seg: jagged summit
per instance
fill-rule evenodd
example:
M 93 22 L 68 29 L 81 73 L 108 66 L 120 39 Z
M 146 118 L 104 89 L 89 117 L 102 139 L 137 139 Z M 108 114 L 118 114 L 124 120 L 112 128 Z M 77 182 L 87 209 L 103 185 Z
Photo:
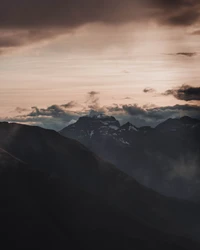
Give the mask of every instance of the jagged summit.
M 136 131 L 137 132 L 138 131 L 137 127 L 132 124 L 133 123 L 128 122 L 126 123 L 120 127 L 120 130 L 132 131 Z
M 96 129 L 100 127 L 106 127 L 110 128 L 117 129 L 120 127 L 120 124 L 118 120 L 116 120 L 116 118 L 112 116 L 100 115 L 96 115 L 92 116 L 86 116 L 80 117 L 76 123 L 75 123 L 71 125 L 73 128 L 73 125 L 76 126 L 82 125 L 83 127 L 87 126 L 87 129 L 91 128 Z
M 68 136 L 73 138 L 76 137 L 79 139 L 85 138 L 89 139 L 95 136 L 106 136 L 112 134 L 112 133 L 120 128 L 120 124 L 118 120 L 116 120 L 116 118 L 112 116 L 100 115 L 95 115 L 91 116 L 84 116 L 79 118 L 77 122 L 63 129 L 60 133 L 63 135 Z
M 156 129 L 162 131 L 169 131 L 174 132 L 178 130 L 179 129 L 184 129 L 186 127 L 192 127 L 193 125 L 200 124 L 200 120 L 192 118 L 188 116 L 184 116 L 180 118 L 170 118 L 165 121 L 157 126 Z
M 83 143 L 85 143 L 85 139 L 87 141 L 86 145 L 89 145 L 88 140 L 94 140 L 98 142 L 103 135 L 105 141 L 105 136 L 109 138 L 114 138 L 115 141 L 126 142 L 130 144 L 135 143 L 136 136 L 138 137 L 145 136 L 153 131 L 156 132 L 161 132 L 165 133 L 167 132 L 174 133 L 179 130 L 182 131 L 187 128 L 188 129 L 193 128 L 197 125 L 200 124 L 199 120 L 195 119 L 185 116 L 179 119 L 177 118 L 174 119 L 170 118 L 160 124 L 154 129 L 148 126 L 142 127 L 137 127 L 129 122 L 125 123 L 121 127 L 119 121 L 115 117 L 102 114 L 96 114 L 92 115 L 80 117 L 76 123 L 72 124 L 65 128 L 59 132 L 64 136 L 65 136 L 79 140 Z
M 180 121 L 186 124 L 193 124 L 200 123 L 200 120 L 192 118 L 188 116 L 184 116 L 180 118 Z

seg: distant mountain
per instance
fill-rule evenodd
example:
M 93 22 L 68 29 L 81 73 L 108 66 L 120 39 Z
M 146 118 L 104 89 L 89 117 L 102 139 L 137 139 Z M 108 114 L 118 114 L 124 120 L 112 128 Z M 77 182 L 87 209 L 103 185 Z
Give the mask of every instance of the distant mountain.
M 95 136 L 96 137 L 101 136 L 105 136 L 120 128 L 120 123 L 113 117 L 105 116 L 97 115 L 99 116 L 94 116 L 92 117 L 88 116 L 80 117 L 77 123 L 73 124 L 68 127 L 72 136 L 82 138 L 88 139 L 88 140 Z
M 94 249 L 98 250 L 105 249 L 131 249 L 146 250 L 150 249 L 161 250 L 184 250 L 188 249 L 198 250 L 200 245 L 188 239 L 160 231 L 143 222 L 135 216 L 134 218 L 117 207 L 109 203 L 103 198 L 78 188 L 74 185 L 59 178 L 53 178 L 47 173 L 32 168 L 1 148 L 0 150 L 0 217 L 1 221 L 0 226 L 0 236 L 1 244 L 6 249 L 65 249 L 73 247 L 73 249 Z
M 200 124 L 200 120 L 191 118 L 192 117 L 185 116 L 179 119 L 173 119 L 171 118 L 160 124 L 156 127 L 157 129 L 158 130 L 164 132 L 176 132 L 178 130 L 189 129 L 193 129 Z
M 147 127 L 138 128 L 130 123 L 113 128 L 108 124 L 103 124 L 102 117 L 81 117 L 76 123 L 69 126 L 60 131 L 61 135 L 78 140 L 93 151 L 122 170 L 135 178 L 141 183 L 157 191 L 166 195 L 189 199 L 196 193 L 200 192 L 200 121 L 186 116 L 179 119 L 169 119 L 159 125 L 155 128 Z M 107 117 L 107 120 L 112 120 L 118 125 L 118 121 L 113 117 Z M 98 123 L 98 127 L 92 125 Z

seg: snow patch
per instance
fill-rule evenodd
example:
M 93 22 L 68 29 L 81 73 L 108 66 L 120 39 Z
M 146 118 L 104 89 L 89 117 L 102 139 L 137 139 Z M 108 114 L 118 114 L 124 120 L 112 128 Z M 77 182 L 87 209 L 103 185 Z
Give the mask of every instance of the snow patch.
M 130 145 L 130 143 L 126 141 L 122 138 L 118 139 L 120 140 L 120 142 L 124 143 L 122 144 Z
M 109 125 L 109 122 L 107 122 L 101 121 L 101 123 L 105 125 Z
M 90 138 L 94 135 L 94 131 L 93 129 L 90 133 Z
M 109 125 L 110 128 L 114 130 L 118 130 L 118 127 L 114 125 Z
M 138 130 L 132 125 L 129 126 L 129 131 L 137 131 L 138 133 Z

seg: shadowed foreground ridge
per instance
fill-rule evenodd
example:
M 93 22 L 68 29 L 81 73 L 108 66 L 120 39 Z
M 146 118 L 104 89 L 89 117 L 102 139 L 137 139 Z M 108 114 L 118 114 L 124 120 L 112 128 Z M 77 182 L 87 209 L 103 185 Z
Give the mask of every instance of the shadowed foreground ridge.
M 109 164 L 104 162 L 76 141 L 62 137 L 56 132 L 39 128 L 20 125 L 16 124 L 0 123 L 0 175 L 1 223 L 0 227 L 2 240 L 8 242 L 14 248 L 18 247 L 26 249 L 63 248 L 73 247 L 79 249 L 199 249 L 198 245 L 189 239 L 189 234 L 193 233 L 199 224 L 197 217 L 200 208 L 197 204 L 168 198 L 144 187 Z M 182 230 L 182 226 L 192 229 L 190 230 Z M 187 213 L 189 219 L 185 218 Z M 183 224 L 180 224 L 184 217 Z

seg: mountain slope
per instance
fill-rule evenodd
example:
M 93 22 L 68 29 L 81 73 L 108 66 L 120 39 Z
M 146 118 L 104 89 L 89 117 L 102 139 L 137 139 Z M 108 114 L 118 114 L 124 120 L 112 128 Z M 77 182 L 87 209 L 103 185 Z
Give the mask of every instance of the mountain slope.
M 76 249 L 136 249 L 140 250 L 155 249 L 174 249 L 179 250 L 194 249 L 198 249 L 198 245 L 190 240 L 163 233 L 132 219 L 115 207 L 107 205 L 107 201 L 81 190 L 71 186 L 59 179 L 51 177 L 43 172 L 29 168 L 30 167 L 3 150 L 0 150 L 0 157 L 4 162 L 0 161 L 0 217 L 1 221 L 0 228 L 1 233 L 0 238 L 2 244 L 6 243 L 6 246 L 15 249 L 65 249 L 72 246 Z
M 189 117 L 183 117 L 180 119 L 169 119 L 159 125 L 155 128 L 145 127 L 137 128 L 133 125 L 128 123 L 120 127 L 116 130 L 110 130 L 106 135 L 93 130 L 93 137 L 84 136 L 85 132 L 84 127 L 79 119 L 76 123 L 63 129 L 60 133 L 64 136 L 78 140 L 100 156 L 116 165 L 118 168 L 132 176 L 144 185 L 166 195 L 189 199 L 195 195 L 200 189 L 200 121 Z M 90 123 L 93 122 L 92 118 L 89 119 Z M 90 134 L 90 129 L 86 131 Z M 99 123 L 101 122 L 101 118 L 99 118 Z M 87 128 L 91 127 L 87 124 Z M 98 128 L 98 131 L 102 129 Z
M 200 225 L 199 210 L 199 206 L 194 203 L 172 199 L 160 195 L 152 190 L 146 188 L 141 185 L 132 178 L 128 176 L 110 164 L 103 161 L 94 154 L 79 143 L 73 140 L 64 137 L 53 131 L 40 128 L 16 124 L 0 123 L 0 146 L 13 155 L 30 165 L 31 167 L 46 171 L 52 176 L 56 176 L 63 179 L 69 186 L 78 189 L 82 189 L 91 194 L 102 198 L 110 205 L 124 212 L 128 217 L 153 228 L 171 233 L 176 233 L 181 235 L 188 234 L 194 236 L 198 234 Z

